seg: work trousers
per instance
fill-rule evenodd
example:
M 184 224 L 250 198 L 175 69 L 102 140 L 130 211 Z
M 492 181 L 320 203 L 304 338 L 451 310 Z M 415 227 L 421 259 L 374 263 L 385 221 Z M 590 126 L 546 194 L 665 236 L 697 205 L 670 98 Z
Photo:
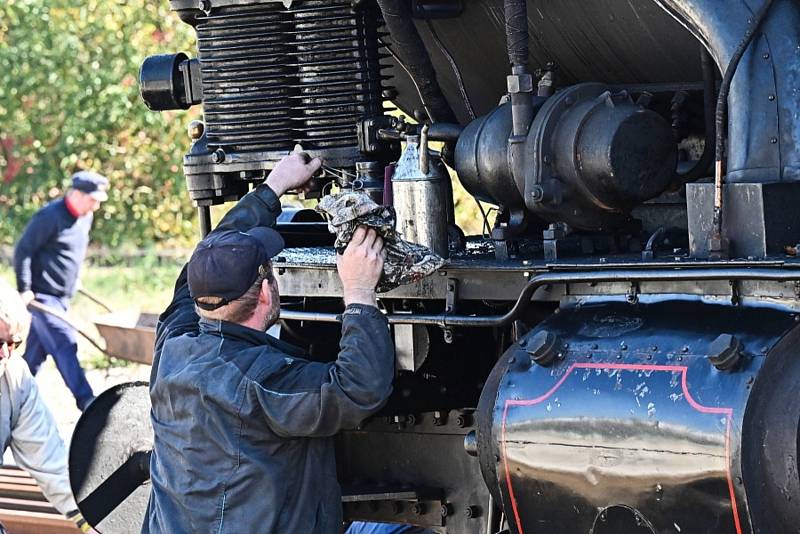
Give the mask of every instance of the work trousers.
M 40 311 L 34 309 L 32 316 L 30 332 L 26 342 L 26 348 L 23 357 L 27 363 L 32 374 L 36 375 L 41 365 L 48 355 L 52 356 L 63 379 L 75 398 L 78 407 L 82 412 L 94 397 L 93 392 L 79 363 L 77 356 L 77 332 L 70 326 L 60 319 Z M 36 300 L 46 306 L 65 313 L 69 306 L 69 299 L 45 294 L 37 293 Z

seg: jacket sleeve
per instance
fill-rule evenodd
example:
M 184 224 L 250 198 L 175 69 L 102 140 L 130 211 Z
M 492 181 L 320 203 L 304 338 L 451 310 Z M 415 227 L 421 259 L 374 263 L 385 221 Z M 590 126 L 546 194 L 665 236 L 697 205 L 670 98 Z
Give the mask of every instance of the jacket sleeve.
M 382 407 L 391 392 L 394 369 L 394 351 L 386 319 L 376 307 L 350 304 L 344 313 L 339 355 L 334 363 L 305 362 L 294 371 L 288 371 L 277 378 L 273 376 L 251 384 L 251 390 L 271 429 L 281 437 L 313 437 L 330 436 L 345 428 L 353 428 Z
M 172 302 L 160 316 L 156 329 L 156 340 L 151 378 L 155 376 L 164 343 L 170 338 L 199 331 L 198 323 L 199 319 L 189 292 L 185 265 L 176 281 Z M 266 184 L 261 184 L 254 190 L 243 197 L 223 218 L 212 233 L 222 230 L 234 230 L 245 231 L 257 226 L 274 227 L 281 209 L 278 197 Z
M 19 380 L 15 387 L 17 391 L 11 395 L 19 395 L 20 400 L 18 414 L 12 419 L 11 442 L 10 447 L 16 463 L 34 478 L 49 502 L 60 512 L 65 515 L 77 509 L 76 503 L 72 494 L 68 472 L 66 448 L 58 433 L 55 421 L 40 395 L 36 384 L 24 362 L 19 362 L 24 368 L 19 373 Z
M 29 222 L 15 247 L 14 256 L 14 268 L 16 277 L 17 289 L 20 293 L 31 290 L 32 278 L 32 273 L 31 271 L 33 258 L 37 253 L 51 238 L 56 230 L 55 225 L 48 222 L 41 212 L 37 212 Z

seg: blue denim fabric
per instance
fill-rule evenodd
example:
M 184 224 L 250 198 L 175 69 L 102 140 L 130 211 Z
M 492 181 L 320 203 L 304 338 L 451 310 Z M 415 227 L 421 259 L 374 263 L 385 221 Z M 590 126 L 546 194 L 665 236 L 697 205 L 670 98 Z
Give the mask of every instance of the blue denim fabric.
M 429 530 L 413 526 L 398 524 L 379 523 L 369 522 L 353 522 L 345 533 L 348 534 L 430 534 Z
M 46 358 L 48 354 L 52 356 L 63 379 L 75 398 L 79 409 L 83 410 L 94 397 L 93 391 L 86 378 L 77 358 L 77 334 L 75 330 L 60 319 L 39 311 L 33 311 L 30 332 L 26 342 L 26 349 L 23 357 L 29 366 L 31 373 L 35 375 Z M 36 300 L 49 307 L 62 312 L 67 312 L 69 305 L 69 299 L 40 293 L 36 293 Z

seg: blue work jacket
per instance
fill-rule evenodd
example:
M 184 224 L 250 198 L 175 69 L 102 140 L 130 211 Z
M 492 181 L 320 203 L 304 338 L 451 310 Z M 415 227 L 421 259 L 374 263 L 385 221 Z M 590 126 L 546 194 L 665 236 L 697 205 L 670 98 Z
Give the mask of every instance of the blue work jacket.
M 386 319 L 376 307 L 351 304 L 344 312 L 339 357 L 334 363 L 322 363 L 306 360 L 302 351 L 260 331 L 224 321 L 199 320 L 188 292 L 185 267 L 177 282 L 173 301 L 160 318 L 151 380 L 152 420 L 155 436 L 151 465 L 152 491 L 143 533 L 280 533 L 325 534 L 342 532 L 341 492 L 336 477 L 333 435 L 343 428 L 353 428 L 383 405 L 390 393 L 394 367 L 394 352 Z M 247 230 L 254 226 L 273 226 L 280 209 L 277 197 L 264 184 L 243 198 L 223 219 L 217 229 Z

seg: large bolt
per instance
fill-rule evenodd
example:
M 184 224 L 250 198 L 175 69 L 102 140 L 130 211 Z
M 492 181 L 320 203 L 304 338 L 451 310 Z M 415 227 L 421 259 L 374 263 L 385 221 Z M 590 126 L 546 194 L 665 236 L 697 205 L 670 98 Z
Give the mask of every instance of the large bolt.
M 472 519 L 480 517 L 481 513 L 480 507 L 475 505 L 469 505 L 465 510 L 464 514 L 468 519 Z
M 468 427 L 472 425 L 472 415 L 469 413 L 462 413 L 457 416 L 456 421 L 456 425 L 460 428 L 464 428 Z
M 546 330 L 542 330 L 537 333 L 530 339 L 526 350 L 530 355 L 531 360 L 542 366 L 548 366 L 557 358 L 558 352 L 558 348 L 562 345 L 557 335 Z
M 733 370 L 740 362 L 744 356 L 741 343 L 735 336 L 728 334 L 721 334 L 710 344 L 708 359 L 718 370 L 724 371 Z
M 225 152 L 221 149 L 217 149 L 216 151 L 211 154 L 211 159 L 213 163 L 221 163 L 225 161 L 226 156 Z

